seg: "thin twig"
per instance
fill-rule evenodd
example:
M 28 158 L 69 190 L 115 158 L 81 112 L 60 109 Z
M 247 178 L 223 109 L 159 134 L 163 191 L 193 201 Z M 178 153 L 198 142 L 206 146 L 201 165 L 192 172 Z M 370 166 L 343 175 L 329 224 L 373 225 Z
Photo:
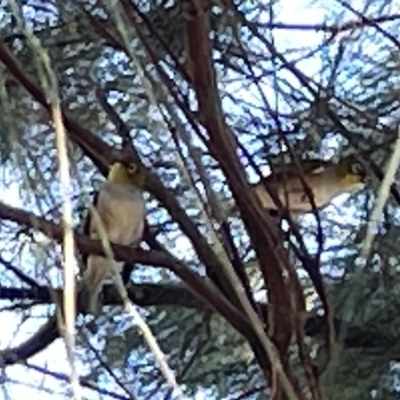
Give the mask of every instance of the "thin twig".
M 74 233 L 72 228 L 73 222 L 72 211 L 72 207 L 70 195 L 71 191 L 71 184 L 69 172 L 69 163 L 64 126 L 63 127 L 60 105 L 58 101 L 52 106 L 52 115 L 55 126 L 57 146 L 59 161 L 60 182 L 62 187 L 63 204 L 62 209 L 64 233 L 63 247 L 64 269 L 64 296 L 63 303 L 64 307 L 65 335 L 67 354 L 69 360 L 71 371 L 71 383 L 74 399 L 81 400 L 81 391 L 79 379 L 75 364 L 75 321 L 76 317 L 75 300 L 75 279 L 74 268 L 76 264 L 76 260 L 74 252 Z
M 55 131 L 57 152 L 59 164 L 59 174 L 61 187 L 62 203 L 63 239 L 64 279 L 63 305 L 61 312 L 61 323 L 65 328 L 63 334 L 65 341 L 68 361 L 70 366 L 70 380 L 71 388 L 74 400 L 81 400 L 81 389 L 75 361 L 75 321 L 76 317 L 75 300 L 75 275 L 74 271 L 76 263 L 74 248 L 73 213 L 71 198 L 72 189 L 71 180 L 69 172 L 70 166 L 68 155 L 66 134 L 64 125 L 62 119 L 62 113 L 58 91 L 57 79 L 51 66 L 50 58 L 45 50 L 37 42 L 36 38 L 32 37 L 32 43 L 37 49 L 43 65 L 45 73 L 44 78 L 44 83 L 48 90 L 48 99 L 50 106 L 50 112 L 51 118 L 54 124 Z
M 97 386 L 88 380 L 81 378 L 80 381 L 81 386 L 82 386 L 97 392 L 100 395 L 108 396 L 116 400 L 132 400 L 132 397 L 126 397 L 114 392 L 112 392 Z M 26 363 L 27 367 L 36 371 L 44 375 L 46 375 L 63 382 L 69 382 L 69 377 L 62 373 L 51 371 L 46 368 L 30 363 Z
M 384 207 L 389 197 L 390 193 L 391 187 L 395 179 L 396 173 L 400 164 L 400 125 L 398 131 L 398 135 L 391 158 L 389 162 L 382 182 L 379 189 L 375 204 L 368 223 L 367 230 L 361 253 L 361 260 L 367 260 L 379 223 L 382 221 Z
M 158 364 L 162 374 L 173 391 L 173 398 L 175 395 L 177 399 L 186 399 L 176 380 L 175 375 L 167 363 L 165 355 L 159 346 L 155 337 L 152 333 L 150 329 L 137 310 L 135 305 L 130 301 L 129 296 L 125 287 L 118 269 L 108 237 L 103 223 L 95 208 L 91 205 L 90 209 L 91 217 L 97 229 L 104 251 L 112 266 L 113 277 L 113 281 L 126 310 L 137 324 L 139 329 L 148 345 Z
M 74 357 L 75 347 L 75 338 L 74 334 L 75 320 L 75 303 L 74 286 L 75 282 L 74 271 L 75 258 L 74 255 L 74 235 L 72 227 L 72 208 L 70 196 L 71 189 L 65 130 L 62 120 L 62 112 L 59 99 L 57 79 L 51 64 L 50 58 L 48 54 L 42 46 L 39 39 L 33 34 L 31 30 L 26 28 L 21 11 L 16 1 L 10 1 L 13 15 L 32 49 L 36 54 L 39 61 L 36 66 L 39 77 L 47 95 L 46 101 L 49 106 L 49 111 L 55 127 L 56 141 L 59 160 L 61 190 L 63 197 L 63 232 L 64 272 L 65 289 L 64 292 L 64 303 L 65 311 L 56 311 L 61 318 L 64 314 L 66 324 L 66 328 L 64 334 L 68 360 L 71 368 L 70 380 L 71 388 L 74 400 L 81 400 L 81 390 L 78 376 L 75 367 L 75 361 Z M 56 295 L 53 296 L 57 299 Z
M 0 261 L 4 266 L 7 269 L 11 271 L 23 282 L 27 284 L 33 288 L 40 289 L 44 288 L 41 285 L 18 268 L 11 264 L 12 263 L 6 260 L 0 255 Z

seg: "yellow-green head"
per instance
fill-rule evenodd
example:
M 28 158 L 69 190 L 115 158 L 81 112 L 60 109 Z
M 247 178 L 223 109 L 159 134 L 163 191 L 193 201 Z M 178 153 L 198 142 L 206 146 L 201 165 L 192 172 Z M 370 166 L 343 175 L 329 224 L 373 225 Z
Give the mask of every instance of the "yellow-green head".
M 125 185 L 129 185 L 134 186 L 139 188 L 143 188 L 145 181 L 145 175 L 143 170 L 135 163 L 127 163 L 117 162 L 111 165 L 107 179 L 110 182 Z
M 304 213 L 312 211 L 312 205 L 304 188 L 304 182 L 312 192 L 314 198 L 314 202 L 317 208 L 325 207 L 333 198 L 344 193 L 353 193 L 364 187 L 364 179 L 366 175 L 361 164 L 356 161 L 354 157 L 346 157 L 338 161 L 306 160 L 301 161 L 301 168 L 304 181 L 302 181 L 299 169 L 293 165 L 287 165 L 273 171 L 266 179 L 267 183 L 274 187 L 279 198 L 292 212 L 300 213 Z M 271 198 L 263 184 L 255 184 L 255 191 L 259 198 L 264 208 L 272 210 L 277 208 L 276 204 Z
M 347 157 L 340 160 L 334 164 L 335 171 L 341 185 L 344 188 L 348 187 L 350 188 L 357 185 L 361 185 L 364 181 L 366 176 L 366 173 L 363 167 L 353 156 Z

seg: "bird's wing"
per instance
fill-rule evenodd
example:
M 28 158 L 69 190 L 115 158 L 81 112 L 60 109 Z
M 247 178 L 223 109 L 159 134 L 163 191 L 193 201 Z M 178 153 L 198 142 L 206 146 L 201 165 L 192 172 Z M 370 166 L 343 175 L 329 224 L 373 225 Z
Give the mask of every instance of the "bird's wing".
M 99 195 L 97 206 L 97 211 L 101 219 L 109 240 L 114 243 L 124 245 L 136 245 L 141 238 L 143 233 L 145 214 L 146 212 L 144 199 L 142 193 L 138 190 L 134 188 L 121 186 L 113 184 L 105 186 Z M 97 231 L 95 224 L 91 224 L 92 235 L 95 235 Z
M 83 229 L 83 233 L 86 237 L 87 236 L 91 237 L 91 224 L 92 226 L 91 210 L 88 209 L 84 218 Z M 95 207 L 96 208 L 98 200 L 99 195 L 99 191 L 96 191 L 93 196 L 92 201 L 93 207 Z M 82 270 L 84 270 L 85 269 L 87 265 L 88 255 L 84 253 L 81 257 L 82 262 L 83 266 Z
M 271 174 L 266 177 L 266 179 L 279 182 L 295 178 L 300 179 L 300 174 L 303 173 L 303 175 L 312 174 L 319 174 L 324 172 L 325 168 L 331 164 L 331 162 L 323 160 L 317 159 L 309 159 L 304 161 L 300 161 L 301 169 L 300 171 L 296 164 L 289 164 L 281 166 L 274 168 Z
M 106 184 L 100 191 L 97 198 L 96 209 L 108 238 L 111 243 L 123 245 L 138 245 L 142 237 L 144 228 L 145 210 L 145 203 L 141 192 L 137 189 L 115 184 Z M 87 266 L 83 278 L 83 285 L 80 293 L 81 297 L 81 301 L 87 303 L 89 312 L 96 314 L 100 303 L 98 298 L 105 280 L 109 278 L 113 273 L 113 263 L 108 259 L 101 256 L 92 255 L 87 258 Z M 98 237 L 98 228 L 93 218 L 88 222 L 88 227 L 91 237 Z M 124 263 L 116 263 L 117 270 L 121 271 Z

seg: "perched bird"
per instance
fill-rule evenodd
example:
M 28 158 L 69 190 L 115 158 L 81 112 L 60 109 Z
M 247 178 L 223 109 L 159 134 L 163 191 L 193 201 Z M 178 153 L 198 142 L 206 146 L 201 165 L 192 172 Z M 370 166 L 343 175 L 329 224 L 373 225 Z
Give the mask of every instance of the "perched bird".
M 304 181 L 311 192 L 317 209 L 320 209 L 326 206 L 337 196 L 345 193 L 353 193 L 361 189 L 364 185 L 365 174 L 361 165 L 352 157 L 346 157 L 337 162 L 317 160 L 309 160 L 301 161 L 302 172 L 295 166 L 290 164 L 274 169 L 272 173 L 266 177 L 266 182 L 275 189 L 279 198 L 283 205 L 289 209 L 292 213 L 299 214 L 310 212 L 312 211 L 312 204 L 300 177 L 303 176 Z M 260 182 L 252 186 L 255 192 L 265 209 L 272 210 L 276 210 L 277 206 L 268 193 L 264 183 Z
M 93 204 L 95 211 L 99 218 L 94 218 L 93 213 L 89 212 L 85 226 L 85 233 L 92 238 L 101 238 L 97 220 L 101 220 L 105 232 L 110 243 L 128 246 L 138 246 L 142 238 L 146 210 L 142 190 L 144 183 L 144 175 L 135 164 L 125 164 L 118 162 L 111 166 L 106 182 L 96 195 Z M 93 314 L 97 314 L 101 303 L 99 298 L 105 281 L 111 279 L 114 269 L 114 262 L 108 258 L 96 255 L 89 255 L 85 263 L 85 268 L 80 286 L 79 297 L 87 312 Z M 122 271 L 123 263 L 117 262 L 118 272 Z

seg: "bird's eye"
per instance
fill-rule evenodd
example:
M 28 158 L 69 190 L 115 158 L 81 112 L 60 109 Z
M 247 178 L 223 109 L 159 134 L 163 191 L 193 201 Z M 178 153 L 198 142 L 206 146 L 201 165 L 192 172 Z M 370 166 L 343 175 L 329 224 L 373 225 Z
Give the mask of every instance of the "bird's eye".
M 137 165 L 135 164 L 129 164 L 127 167 L 127 171 L 129 174 L 133 174 L 137 172 Z
M 351 172 L 354 174 L 358 174 L 358 175 L 362 173 L 363 172 L 363 168 L 361 164 L 356 162 L 357 163 L 353 163 L 351 167 Z

